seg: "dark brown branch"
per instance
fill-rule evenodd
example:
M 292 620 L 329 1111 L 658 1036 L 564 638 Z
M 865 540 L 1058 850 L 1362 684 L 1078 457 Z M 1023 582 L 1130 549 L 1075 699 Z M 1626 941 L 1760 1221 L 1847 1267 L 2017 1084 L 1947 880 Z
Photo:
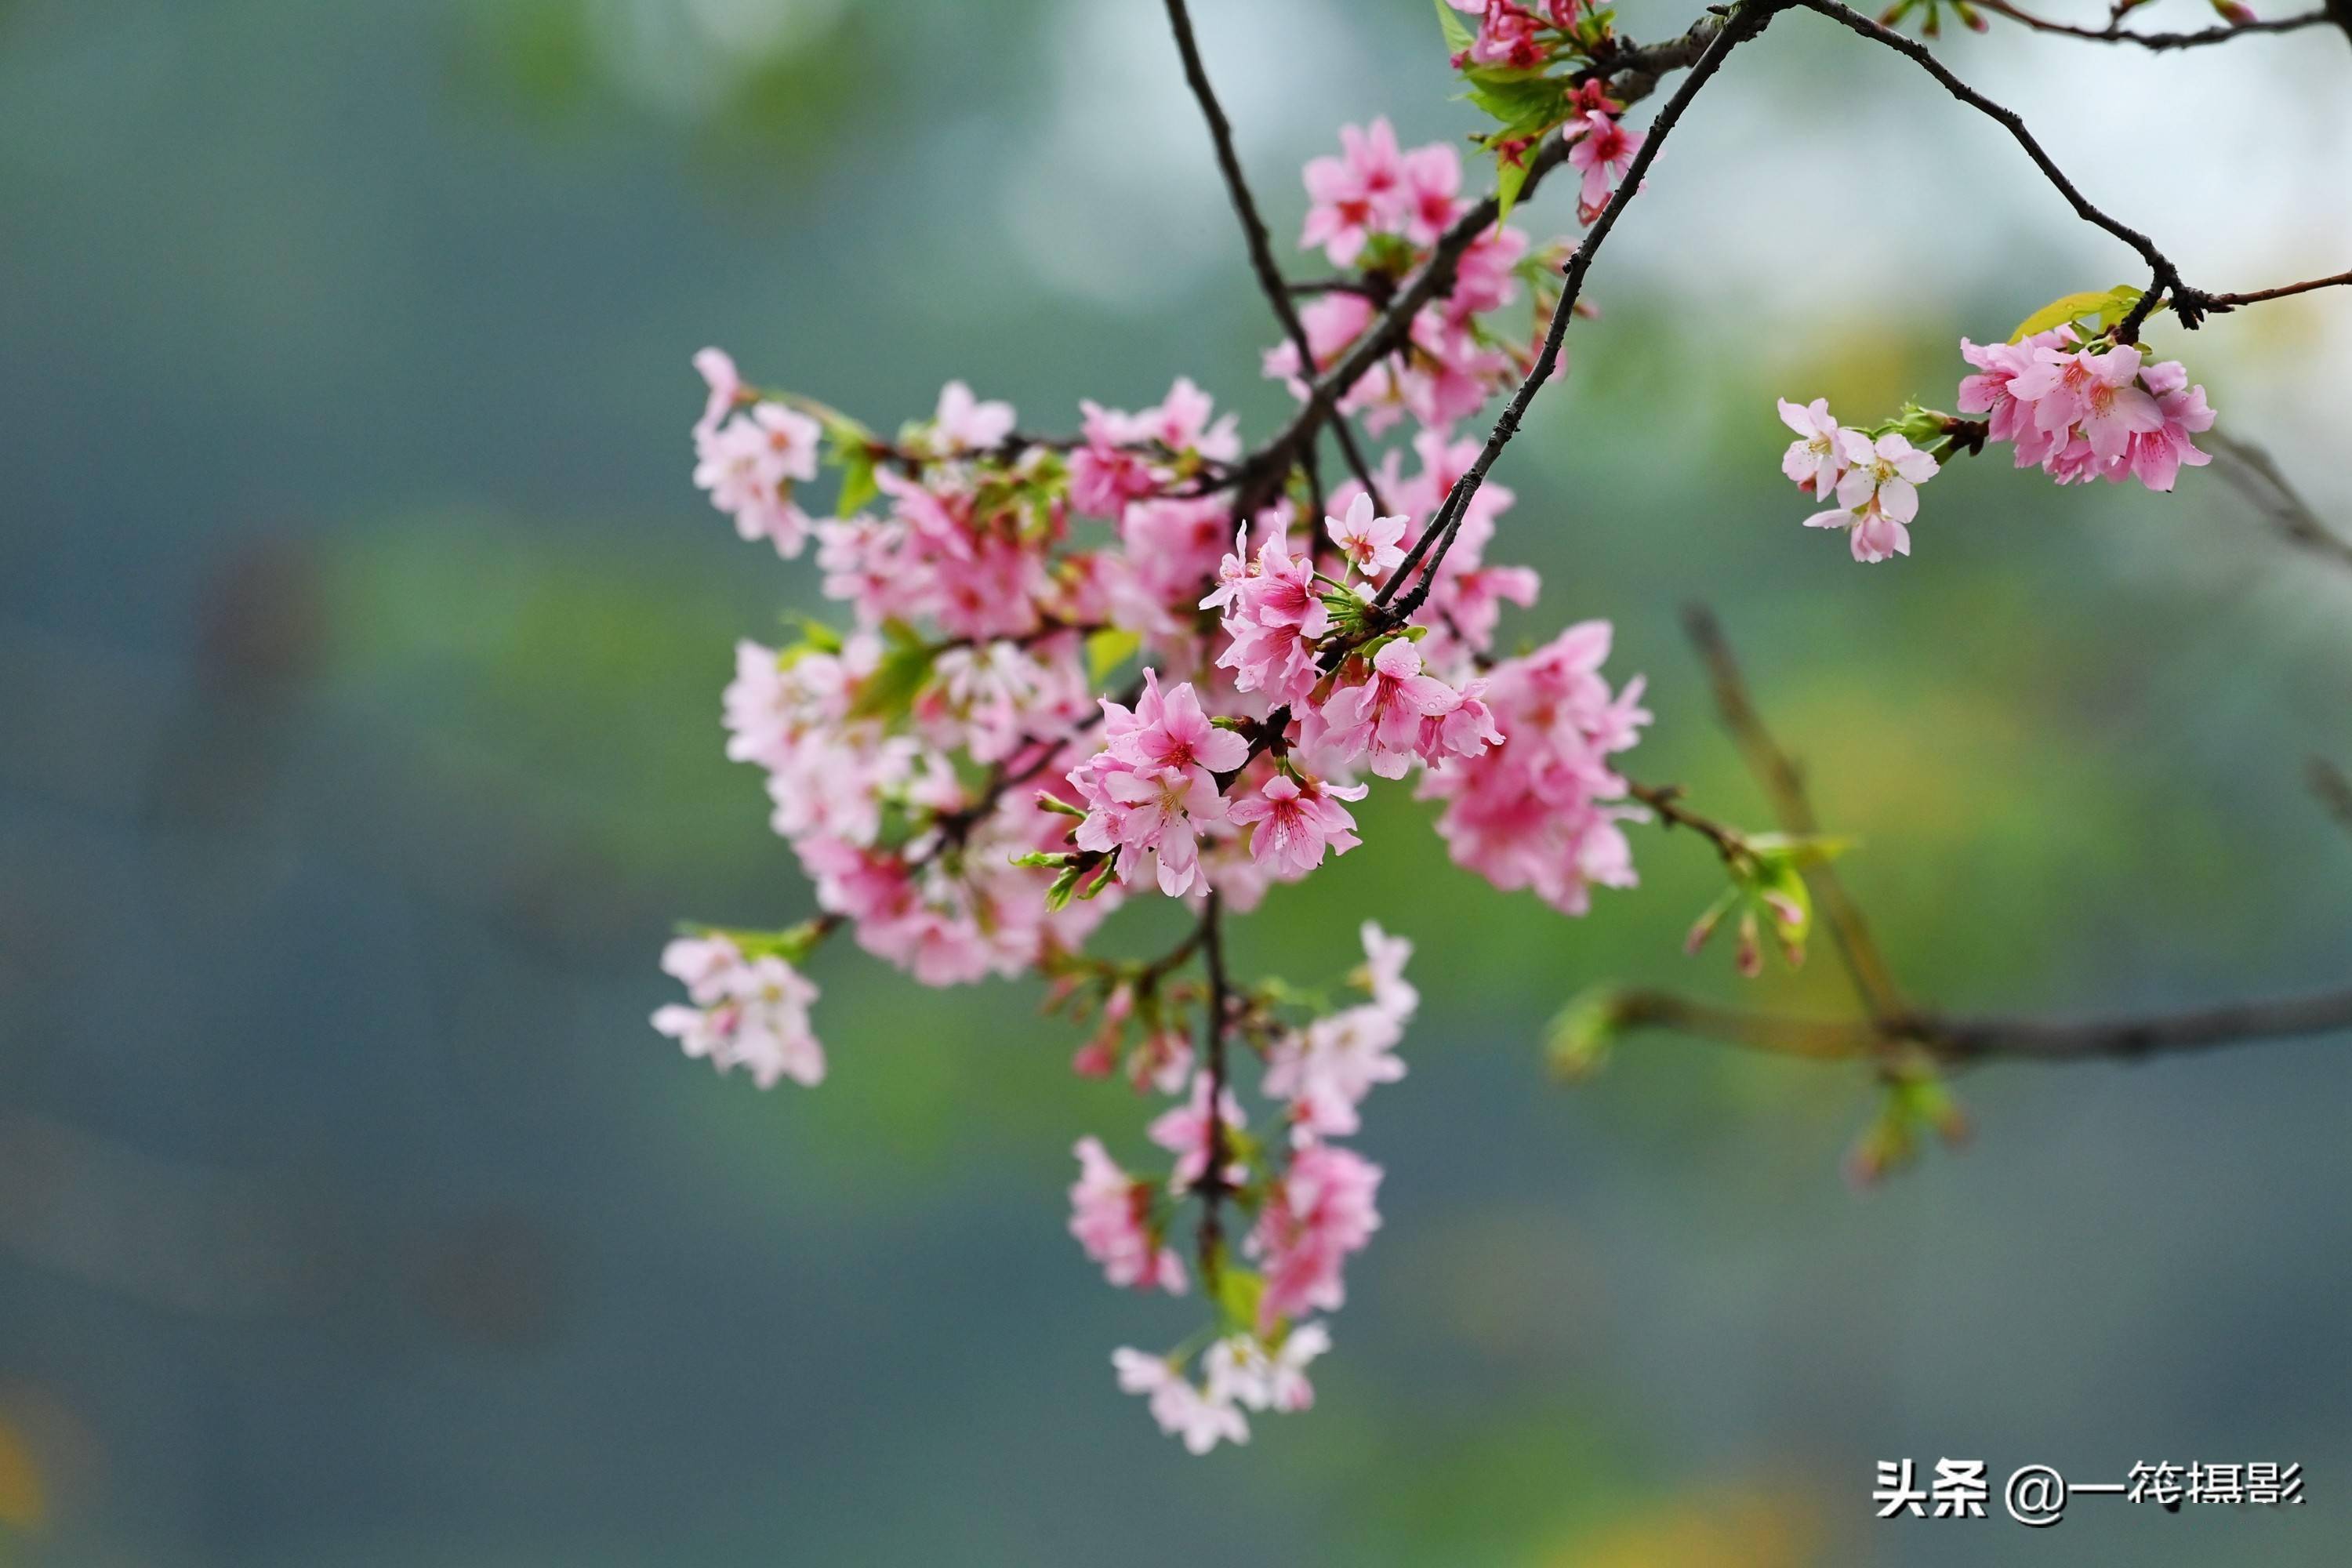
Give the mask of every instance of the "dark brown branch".
M 1685 791 L 1679 784 L 1661 786 L 1647 785 L 1630 779 L 1626 781 L 1626 795 L 1654 811 L 1667 826 L 1685 827 L 1706 839 L 1727 864 L 1748 852 L 1744 837 L 1738 830 L 1680 805 Z
M 1399 288 L 1376 320 L 1328 373 L 1314 378 L 1312 359 L 1301 359 L 1301 376 L 1308 380 L 1307 397 L 1288 426 L 1241 464 L 1241 490 L 1236 510 L 1253 511 L 1275 492 L 1295 453 L 1329 418 L 1351 390 L 1382 361 L 1406 348 L 1414 319 L 1424 306 L 1452 292 L 1462 255 L 1499 219 L 1499 201 L 1490 194 L 1466 210 L 1439 238 L 1423 268 Z M 1611 95 L 1626 107 L 1650 95 L 1664 73 L 1694 65 L 1715 41 L 1725 23 L 1710 13 L 1680 37 L 1652 47 L 1618 48 L 1596 74 L 1609 80 Z M 1553 135 L 1529 154 L 1520 201 L 1531 200 L 1549 172 L 1566 162 L 1570 145 Z
M 2286 298 L 2331 287 L 2352 286 L 2352 269 L 2337 274 L 2249 292 L 2207 295 L 2202 297 L 2203 307 L 2210 313 L 2221 313 L 2240 306 Z
M 2220 44 L 2250 35 L 2282 34 L 2330 23 L 2333 19 L 2325 9 L 2280 19 L 2258 19 L 2241 25 L 2225 25 L 2189 33 L 2141 33 L 2124 27 L 2117 17 L 2103 28 L 2092 28 L 2038 16 L 2002 0 L 1972 0 L 1977 6 L 2011 19 L 2036 31 L 2096 42 L 2129 44 L 2158 52 Z
M 1222 943 L 1220 895 L 1213 889 L 1205 895 L 1199 931 L 1208 984 L 1203 1027 L 1202 1051 L 1208 1080 L 1209 1136 L 1206 1166 L 1193 1189 L 1203 1201 L 1198 1234 L 1198 1252 L 1204 1292 L 1213 1301 L 1217 1297 L 1223 1247 L 1221 1203 L 1227 1191 L 1226 1171 L 1230 1152 L 1222 1110 L 1226 1085 L 1226 1042 L 1229 992 Z
M 1622 1029 L 1660 1028 L 1775 1054 L 1820 1060 L 1873 1059 L 1889 1047 L 1912 1044 L 1948 1065 L 2007 1059 L 2052 1062 L 2140 1058 L 2352 1029 L 2352 989 L 2256 1000 L 2181 1011 L 2074 1020 L 2022 1016 L 1948 1016 L 1916 1013 L 1879 1022 L 1807 1018 L 1729 1008 L 1662 991 L 1636 989 L 1612 996 L 1612 1018 Z
M 1787 0 L 1751 0 L 1712 34 L 1685 77 L 1649 126 L 1643 141 L 1610 200 L 1572 254 L 1565 268 L 1562 289 L 1537 360 L 1498 419 L 1479 455 L 1452 488 L 1443 505 L 1373 602 L 1377 607 L 1387 608 L 1393 598 L 1395 617 L 1408 619 L 1428 595 L 1468 506 L 1495 460 L 1517 432 L 1535 395 L 1553 372 L 1591 265 L 1628 205 L 1638 194 L 1651 164 L 1693 100 L 1733 49 L 1760 33 Z M 1429 556 L 1417 583 L 1401 599 L 1395 597 L 1426 551 Z
M 2278 533 L 2287 541 L 2344 567 L 2352 568 L 2352 542 L 2326 526 L 2263 447 L 2213 430 L 2201 437 L 2212 454 L 2220 477 L 2253 505 Z
M 1783 830 L 1806 837 L 1820 832 L 1799 763 L 1778 744 L 1752 703 L 1735 656 L 1715 616 L 1705 605 L 1692 605 L 1684 610 L 1684 626 L 1706 668 L 1716 705 L 1747 764 L 1764 789 Z M 1906 1010 L 1898 986 L 1860 910 L 1832 866 L 1817 863 L 1805 871 L 1843 963 L 1874 1019 L 1898 1016 Z
M 2307 763 L 2307 780 L 2312 792 L 2333 820 L 2348 834 L 2352 836 L 2352 777 L 2333 763 L 2322 757 L 2313 756 Z
M 1273 253 L 1269 234 L 1240 165 L 1230 125 L 1205 72 L 1185 0 L 1166 0 L 1166 7 L 1187 80 L 1206 121 L 1231 203 L 1242 226 L 1251 264 L 1260 287 L 1298 354 L 1303 374 L 1311 372 L 1313 362 L 1307 333 Z M 1379 506 L 1377 487 L 1352 432 L 1342 422 L 1337 429 L 1338 441 L 1352 472 Z
M 2003 126 L 2081 219 L 2098 226 L 2134 249 L 2154 275 L 2150 289 L 2117 328 L 2118 342 L 2134 342 L 2140 323 L 2168 291 L 2175 296 L 2175 307 L 2185 327 L 2194 328 L 2201 316 L 2201 295 L 2187 288 L 2174 264 L 2146 234 L 2116 219 L 2089 201 L 2040 144 L 2020 115 L 1976 90 L 1955 74 L 1926 45 L 1882 25 L 1836 0 L 1790 0 L 1913 59 L 1953 96 Z

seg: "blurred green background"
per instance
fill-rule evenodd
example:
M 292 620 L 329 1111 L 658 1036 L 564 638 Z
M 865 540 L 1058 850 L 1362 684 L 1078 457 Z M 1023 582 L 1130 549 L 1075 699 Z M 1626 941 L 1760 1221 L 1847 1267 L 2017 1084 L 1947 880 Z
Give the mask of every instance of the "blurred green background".
M 1550 1564 L 2341 1563 L 2352 1560 L 2352 1079 L 2339 1037 L 2154 1063 L 1969 1074 L 1976 1144 L 1857 1196 L 1836 1162 L 1873 1109 L 1864 1077 L 1644 1037 L 1590 1086 L 1552 1085 L 1535 1048 L 1545 1017 L 1587 983 L 1652 979 L 1732 995 L 1727 955 L 1677 952 L 1716 879 L 1695 840 L 1642 835 L 1643 886 L 1570 922 L 1460 874 L 1397 791 L 1370 807 L 1364 850 L 1271 900 L 1234 940 L 1244 973 L 1332 973 L 1366 909 L 1421 943 L 1411 1078 L 1375 1100 L 1360 1146 L 1390 1172 L 1378 1243 L 1355 1264 L 1316 1412 L 1195 1462 L 1112 1387 L 1108 1350 L 1186 1332 L 1189 1310 L 1108 1291 L 1062 1230 L 1076 1135 L 1135 1145 L 1138 1105 L 1066 1069 L 1073 1041 L 1026 985 L 925 993 L 844 946 L 817 963 L 831 1080 L 764 1097 L 682 1060 L 645 1025 L 673 917 L 778 925 L 807 906 L 753 773 L 723 762 L 716 713 L 733 640 L 817 603 L 813 571 L 740 544 L 688 485 L 692 351 L 710 342 L 887 429 L 961 375 L 1048 429 L 1195 375 L 1261 431 L 1285 405 L 1255 365 L 1271 342 L 1153 0 L 8 0 L 0 18 L 0 1562 L 47 1564 L 1166 1563 Z M 2352 852 L 2300 786 L 2306 752 L 2352 763 L 2352 574 L 2286 548 L 2209 471 L 2166 498 L 1958 463 L 1928 489 L 1911 562 L 1857 568 L 1780 478 L 1772 396 L 1828 395 L 1851 418 L 1951 395 L 1958 334 L 1992 338 L 2053 295 L 2131 278 L 1999 137 L 1895 61 L 1803 16 L 1786 18 L 1703 99 L 1592 279 L 1601 310 L 1496 476 L 1520 497 L 1492 554 L 1540 567 L 1546 597 L 1507 637 L 1606 615 L 1662 718 L 1633 762 L 1735 820 L 1763 822 L 1674 625 L 1686 598 L 1717 606 L 1832 826 L 1866 840 L 1849 874 L 1910 990 L 1954 1006 L 2084 1009 L 2201 1000 L 2344 979 Z M 2092 195 L 2163 237 L 2200 284 L 2243 289 L 2339 268 L 2352 248 L 2352 50 L 2314 33 L 2158 59 L 2004 33 L 1947 43 L 1958 68 L 2025 111 Z M 1295 171 L 1344 121 L 1391 112 L 1410 142 L 1465 132 L 1425 0 L 1201 1 L 1202 38 L 1279 232 L 1303 210 Z M 1870 1520 L 1874 1459 L 1948 1455 L 2118 1480 L 2135 1459 L 2302 1461 L 2308 1507 L 2167 1514 L 2092 1498 L 2060 1530 Z M 2322 297 L 2158 337 L 2333 518 L 2352 520 L 2341 384 L 2352 302 Z M 1849 1006 L 1828 959 L 1743 993 L 1791 1010 Z M 1658 37 L 1689 18 L 1638 0 L 1623 26 Z

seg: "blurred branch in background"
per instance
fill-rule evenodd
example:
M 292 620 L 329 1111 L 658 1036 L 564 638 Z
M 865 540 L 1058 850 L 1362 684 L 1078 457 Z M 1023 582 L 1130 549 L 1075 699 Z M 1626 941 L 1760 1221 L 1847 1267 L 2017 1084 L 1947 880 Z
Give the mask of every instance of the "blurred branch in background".
M 2307 763 L 2307 777 L 2312 791 L 2331 817 L 2348 834 L 2352 834 L 2352 777 L 2328 759 L 2314 755 Z
M 1717 707 L 1748 767 L 1766 792 L 1784 831 L 1809 837 L 1820 832 L 1798 762 L 1780 747 L 1756 710 L 1733 653 L 1716 616 L 1706 605 L 1693 604 L 1684 611 L 1684 626 L 1706 667 Z M 1822 861 L 1806 871 L 1841 957 L 1873 1017 L 1883 1020 L 1899 1016 L 1905 1008 L 1891 970 L 1871 934 L 1858 907 L 1830 864 Z
M 1662 1028 L 1774 1054 L 1817 1060 L 1874 1059 L 1897 1079 L 1914 1076 L 1899 1058 L 1906 1049 L 1923 1053 L 1932 1064 L 1958 1065 L 1995 1058 L 2053 1061 L 2139 1057 L 2318 1034 L 2352 1026 L 2352 988 L 2185 1010 L 2077 1020 L 2021 1016 L 1960 1016 L 1906 1006 L 1853 899 L 1826 862 L 1814 862 L 1804 870 L 1869 1016 L 1862 1020 L 1821 1019 L 1730 1008 L 1659 989 L 1612 989 L 1590 994 L 1572 1004 L 1554 1030 L 1554 1061 L 1565 1070 L 1581 1070 L 1618 1035 L 1644 1028 Z M 1727 640 L 1711 610 L 1696 605 L 1685 611 L 1685 626 L 1707 668 L 1718 707 L 1746 761 L 1764 786 L 1786 831 L 1810 837 L 1819 832 L 1799 764 L 1773 738 L 1755 708 Z M 2352 780 L 2323 758 L 2310 764 L 2311 786 L 2333 816 L 2352 830 Z
M 2218 475 L 2246 498 L 2284 540 L 2347 568 L 2352 568 L 2352 542 L 2331 531 L 2294 488 L 2265 449 L 2252 443 L 2231 437 L 2218 429 L 2204 433 Z

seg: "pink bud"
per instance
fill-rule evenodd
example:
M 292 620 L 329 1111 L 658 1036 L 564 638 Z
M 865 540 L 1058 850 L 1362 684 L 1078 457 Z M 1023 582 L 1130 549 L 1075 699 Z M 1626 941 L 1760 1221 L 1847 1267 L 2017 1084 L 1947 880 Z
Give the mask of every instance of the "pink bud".
M 1093 1079 L 1108 1078 L 1116 1068 L 1115 1053 L 1107 1038 L 1097 1037 L 1082 1047 L 1072 1058 L 1072 1068 L 1078 1076 Z

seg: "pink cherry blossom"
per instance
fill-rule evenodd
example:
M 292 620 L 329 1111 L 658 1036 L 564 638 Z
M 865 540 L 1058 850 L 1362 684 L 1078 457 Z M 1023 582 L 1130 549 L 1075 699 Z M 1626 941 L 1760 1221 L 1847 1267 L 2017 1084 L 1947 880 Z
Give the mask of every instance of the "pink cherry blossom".
M 1626 129 L 1617 118 L 1599 110 L 1588 111 L 1573 128 L 1562 132 L 1563 138 L 1572 138 L 1569 154 L 1570 162 L 1583 174 L 1579 212 L 1587 223 L 1596 220 L 1613 195 L 1614 188 L 1626 175 L 1645 138 L 1643 132 Z
M 1366 1246 L 1381 1223 L 1375 1202 L 1382 1171 L 1345 1146 L 1318 1142 L 1295 1150 L 1289 1166 L 1272 1186 L 1246 1245 L 1262 1268 L 1265 1285 L 1259 1304 L 1259 1332 L 1265 1335 L 1284 1319 L 1296 1319 L 1312 1310 L 1337 1310 L 1345 1305 L 1343 1271 L 1346 1257 Z
M 1837 420 L 1830 414 L 1826 398 L 1817 398 L 1803 406 L 1781 398 L 1778 404 L 1780 419 L 1800 437 L 1787 448 L 1782 464 L 1783 472 L 1804 491 L 1825 499 L 1831 495 L 1848 464 Z
M 656 1030 L 677 1040 L 687 1057 L 709 1060 L 722 1073 L 743 1067 L 760 1089 L 770 1089 L 785 1077 L 810 1088 L 821 1082 L 825 1074 L 825 1055 L 809 1027 L 808 1009 L 819 994 L 816 987 L 782 958 L 770 954 L 749 959 L 731 941 L 716 938 L 675 940 L 663 952 L 663 969 L 687 984 L 695 1005 L 666 1005 L 652 1019 Z
M 1299 243 L 1302 248 L 1322 247 L 1334 266 L 1353 266 L 1371 234 L 1393 228 L 1401 216 L 1399 198 L 1406 184 L 1404 164 L 1389 121 L 1382 117 L 1364 130 L 1352 125 L 1341 127 L 1343 152 L 1339 157 L 1320 156 L 1306 165 L 1305 179 L 1311 205 Z
M 1327 519 L 1328 535 L 1355 570 L 1377 581 L 1402 562 L 1404 552 L 1402 542 L 1408 520 L 1404 515 L 1375 516 L 1372 498 L 1360 490 L 1342 519 Z
M 1197 1185 L 1208 1169 L 1215 1121 L 1209 1113 L 1211 1081 L 1206 1071 L 1195 1075 L 1190 1100 L 1153 1120 L 1147 1131 L 1150 1141 L 1178 1155 L 1170 1184 L 1171 1192 L 1183 1193 Z M 1228 1086 L 1218 1098 L 1219 1117 L 1226 1128 L 1239 1130 L 1247 1125 L 1237 1097 Z M 1234 1163 L 1224 1172 L 1224 1180 L 1236 1184 L 1246 1177 L 1246 1168 Z
M 1256 791 L 1229 804 L 1228 820 L 1255 827 L 1251 841 L 1253 858 L 1287 877 L 1301 877 L 1320 864 L 1327 850 L 1336 855 L 1359 846 L 1352 816 L 1337 802 L 1362 799 L 1367 786 L 1339 786 L 1307 778 L 1303 784 L 1287 774 L 1276 773 Z
M 1151 1184 L 1134 1179 L 1109 1158 L 1099 1140 L 1090 1136 L 1079 1140 L 1072 1150 L 1081 1165 L 1079 1180 L 1068 1190 L 1073 1211 L 1068 1227 L 1091 1259 L 1103 1266 L 1108 1281 L 1116 1287 L 1183 1294 L 1188 1285 L 1186 1271 L 1179 1255 L 1162 1242 L 1150 1226 Z
M 950 381 L 942 389 L 930 434 L 935 448 L 948 454 L 978 452 L 997 447 L 1012 433 L 1017 416 L 1009 402 L 976 400 L 970 387 L 961 381 Z
M 1423 718 L 1449 713 L 1462 703 L 1460 694 L 1441 680 L 1423 673 L 1421 655 L 1411 642 L 1401 637 L 1383 644 L 1372 658 L 1366 680 L 1337 691 L 1318 714 L 1326 742 L 1341 755 L 1366 758 L 1372 771 L 1383 777 L 1400 778 L 1420 752 Z

